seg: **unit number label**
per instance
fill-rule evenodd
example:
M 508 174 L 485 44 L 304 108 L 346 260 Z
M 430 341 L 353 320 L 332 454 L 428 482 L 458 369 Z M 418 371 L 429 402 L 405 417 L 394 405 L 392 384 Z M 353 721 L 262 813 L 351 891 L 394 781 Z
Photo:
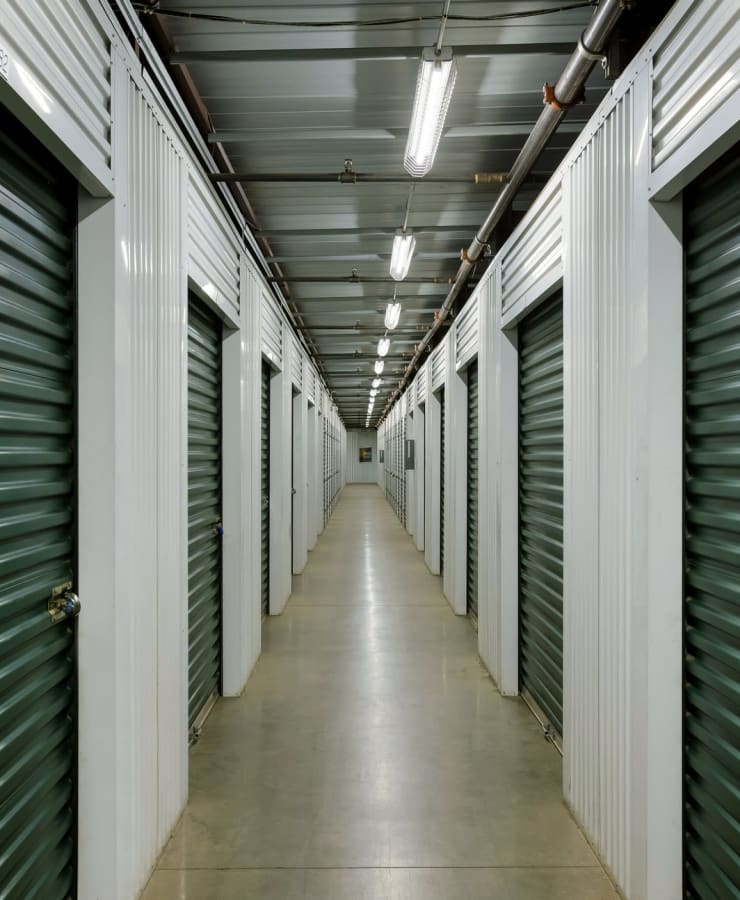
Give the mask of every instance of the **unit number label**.
M 9 73 L 8 71 L 9 67 L 9 56 L 7 52 L 1 45 L 0 47 L 0 77 L 1 77 L 7 80 Z

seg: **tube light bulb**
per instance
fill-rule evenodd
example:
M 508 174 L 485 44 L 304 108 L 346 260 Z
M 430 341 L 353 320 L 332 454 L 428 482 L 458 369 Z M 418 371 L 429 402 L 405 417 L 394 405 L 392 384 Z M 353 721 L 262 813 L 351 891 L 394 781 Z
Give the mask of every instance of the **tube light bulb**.
M 377 396 L 378 392 L 378 390 L 376 389 L 372 389 L 370 392 L 370 396 L 371 398 L 375 398 Z
M 388 354 L 390 346 L 390 338 L 384 337 L 379 340 L 377 351 L 380 357 L 384 357 Z
M 393 279 L 397 281 L 401 281 L 405 279 L 408 273 L 415 248 L 416 243 L 416 239 L 412 232 L 405 232 L 400 229 L 396 232 L 393 243 L 390 265 L 390 274 Z
M 374 364 L 374 370 L 377 375 L 381 375 L 383 371 L 384 367 L 384 360 L 377 360 Z
M 435 48 L 425 48 L 422 53 L 417 79 L 416 91 L 404 161 L 404 167 L 409 174 L 415 177 L 422 177 L 431 170 L 437 151 L 456 78 L 457 71 L 451 48 L 442 48 L 440 53 L 435 53 Z
M 388 330 L 394 330 L 397 326 L 400 320 L 401 308 L 400 302 L 392 302 L 387 304 L 385 316 L 385 328 Z
M 372 382 L 372 387 L 374 388 L 378 388 L 382 382 L 383 381 L 379 378 L 375 378 Z
M 391 251 L 391 261 L 390 274 L 394 281 L 402 281 L 409 273 L 409 269 L 416 245 L 416 239 L 410 231 L 403 231 L 399 228 L 393 240 L 393 248 Z

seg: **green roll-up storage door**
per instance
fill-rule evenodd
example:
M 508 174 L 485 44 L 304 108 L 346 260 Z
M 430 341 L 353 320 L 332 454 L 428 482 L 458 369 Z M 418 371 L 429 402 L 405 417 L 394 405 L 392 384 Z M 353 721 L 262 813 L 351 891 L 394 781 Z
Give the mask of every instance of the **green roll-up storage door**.
M 478 612 L 478 366 L 476 360 L 467 369 L 467 415 L 467 561 L 467 613 L 477 626 Z
M 550 299 L 525 319 L 519 330 L 519 630 L 520 637 L 519 670 L 520 689 L 533 699 L 557 734 L 562 735 L 563 630 L 563 400 L 562 295 Z
M 399 473 L 401 501 L 401 521 L 404 527 L 406 527 L 406 493 L 407 489 L 405 463 L 406 418 L 402 417 L 399 427 L 400 428 L 399 441 Z
M 55 623 L 47 610 L 53 589 L 74 581 L 75 529 L 74 295 L 73 280 L 76 186 L 39 144 L 0 107 L 0 896 L 6 900 L 61 900 L 75 894 L 75 827 L 76 689 L 74 618 L 62 613 Z
M 222 524 L 222 454 L 221 325 L 217 318 L 196 298 L 190 296 L 188 313 L 188 643 L 188 705 L 189 727 L 193 727 L 220 691 L 222 662 Z
M 445 391 L 441 390 L 438 394 L 440 406 L 440 549 L 439 553 L 440 565 L 440 576 L 444 573 L 445 529 L 445 420 Z
M 269 610 L 270 528 L 270 389 L 271 371 L 269 366 L 263 362 L 262 369 L 261 394 L 261 608 L 263 617 L 269 614 Z
M 685 536 L 684 796 L 685 804 L 685 896 L 694 900 L 725 900 L 740 897 L 740 162 L 736 147 L 730 158 L 724 158 L 685 192 L 686 307 Z

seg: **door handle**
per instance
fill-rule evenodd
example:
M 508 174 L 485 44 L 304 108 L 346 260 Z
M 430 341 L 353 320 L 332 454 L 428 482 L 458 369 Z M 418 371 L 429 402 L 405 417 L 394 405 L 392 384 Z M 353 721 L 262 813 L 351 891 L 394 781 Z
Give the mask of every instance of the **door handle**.
M 52 623 L 58 623 L 70 618 L 75 618 L 80 614 L 81 608 L 81 604 L 78 596 L 72 589 L 72 582 L 67 582 L 53 588 L 51 598 L 49 599 L 47 609 L 51 619 Z

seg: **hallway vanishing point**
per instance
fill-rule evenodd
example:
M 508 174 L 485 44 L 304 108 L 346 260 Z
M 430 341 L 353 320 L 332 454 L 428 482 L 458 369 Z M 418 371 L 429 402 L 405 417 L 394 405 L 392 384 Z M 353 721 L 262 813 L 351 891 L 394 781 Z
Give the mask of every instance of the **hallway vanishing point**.
M 521 700 L 501 697 L 477 656 L 474 632 L 466 619 L 454 615 L 441 592 L 441 579 L 432 575 L 375 485 L 349 485 L 300 578 L 285 613 L 264 622 L 263 653 L 241 698 L 219 700 L 190 756 L 190 801 L 144 894 L 144 900 L 464 900 L 606 900 L 617 896 L 561 799 L 561 758 Z

